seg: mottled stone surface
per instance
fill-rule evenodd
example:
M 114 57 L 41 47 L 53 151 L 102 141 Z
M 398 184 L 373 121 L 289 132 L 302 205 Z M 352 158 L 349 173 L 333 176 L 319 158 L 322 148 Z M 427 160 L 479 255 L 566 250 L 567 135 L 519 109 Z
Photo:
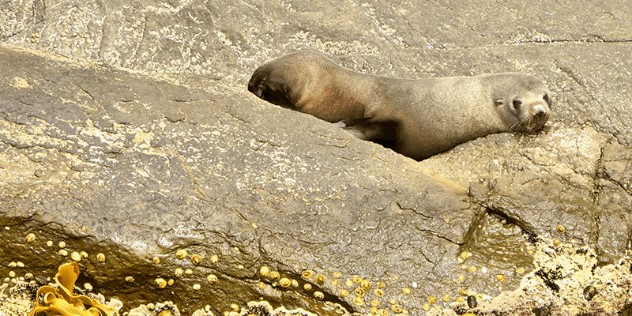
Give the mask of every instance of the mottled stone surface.
M 67 252 L 86 251 L 90 257 L 81 261 L 83 277 L 107 296 L 117 295 L 128 305 L 173 299 L 185 314 L 210 303 L 217 314 L 259 298 L 290 308 L 301 307 L 320 314 L 335 314 L 328 301 L 352 311 L 369 313 L 371 300 L 380 300 L 379 308 L 394 311 L 390 300 L 414 314 L 422 314 L 429 296 L 457 298 L 464 291 L 494 295 L 517 286 L 521 277 L 533 267 L 533 238 L 543 237 L 594 247 L 602 264 L 613 264 L 630 249 L 632 198 L 632 107 L 632 73 L 632 12 L 623 1 L 532 3 L 516 1 L 435 2 L 413 1 L 396 3 L 351 0 L 332 4 L 321 1 L 56 1 L 6 0 L 0 4 L 0 129 L 0 217 L 2 248 L 0 271 L 5 276 L 9 262 L 22 261 L 30 271 L 52 277 L 58 264 L 70 258 L 59 255 L 58 241 L 65 240 Z M 272 106 L 246 92 L 249 74 L 264 61 L 305 46 L 321 50 L 348 68 L 367 73 L 410 78 L 517 71 L 538 75 L 548 83 L 554 94 L 554 116 L 546 130 L 535 135 L 497 134 L 473 141 L 419 163 L 371 143 L 362 142 L 313 117 Z M 300 284 L 284 289 L 258 272 L 263 264 Z M 361 302 L 354 303 L 354 291 L 361 283 L 344 284 L 356 275 L 373 284 Z M 325 283 L 300 278 L 306 268 L 325 276 Z M 174 285 L 160 290 L 153 281 L 157 278 L 174 279 Z M 189 262 L 192 254 L 201 253 L 205 259 L 197 266 Z M 175 277 L 176 267 L 191 268 L 193 273 Z M 375 294 L 379 280 L 386 284 L 383 298 Z M 189 251 L 185 260 L 174 256 L 177 249 Z M 106 263 L 96 262 L 96 252 L 106 253 Z M 205 278 L 214 273 L 220 281 L 211 285 Z M 38 236 L 32 244 L 24 240 L 29 232 Z M 315 291 L 323 291 L 324 301 L 314 299 Z

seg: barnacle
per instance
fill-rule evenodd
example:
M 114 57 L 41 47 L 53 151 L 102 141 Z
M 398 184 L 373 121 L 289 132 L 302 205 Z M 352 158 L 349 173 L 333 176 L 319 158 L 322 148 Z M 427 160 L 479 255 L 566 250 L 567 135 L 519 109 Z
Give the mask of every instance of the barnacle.
M 102 304 L 96 300 L 84 295 L 78 295 L 73 293 L 73 289 L 80 272 L 78 264 L 74 262 L 61 265 L 58 269 L 58 272 L 54 278 L 58 286 L 45 285 L 39 288 L 37 292 L 35 306 L 28 315 L 30 316 L 56 314 L 63 316 L 107 316 L 120 315 L 113 307 Z
M 26 240 L 29 244 L 30 243 L 34 242 L 36 238 L 35 234 L 31 233 L 30 233 L 26 236 Z
M 271 271 L 269 274 L 269 279 L 271 280 L 275 280 L 280 278 L 280 273 L 277 271 Z
M 271 271 L 270 270 L 268 266 L 262 265 L 259 271 L 261 277 L 267 277 L 269 276 Z
M 168 281 L 162 278 L 156 278 L 154 281 L 155 284 L 160 288 L 165 288 L 167 286 L 168 282 Z
M 71 253 L 71 258 L 73 261 L 80 262 L 82 258 L 82 257 L 80 253 L 75 251 Z
M 324 284 L 326 279 L 324 278 L 326 277 L 321 274 L 319 274 L 314 277 L 314 281 L 319 284 L 322 285 Z
M 210 258 L 211 263 L 215 264 L 216 263 L 217 263 L 219 259 L 217 255 L 212 255 Z
M 213 284 L 217 283 L 218 279 L 218 277 L 217 276 L 213 274 L 209 274 L 207 277 L 207 281 L 211 284 Z
M 188 253 L 187 251 L 183 249 L 178 249 L 176 253 L 176 257 L 180 259 L 183 259 L 187 257 Z
M 348 290 L 344 289 L 341 289 L 340 292 L 340 297 L 344 299 L 345 298 L 349 295 L 349 294 Z
M 190 259 L 193 264 L 196 265 L 200 264 L 201 263 L 203 258 L 202 257 L 200 254 L 193 254 Z
M 360 284 L 363 289 L 368 291 L 371 287 L 372 286 L 370 281 L 366 280 L 362 280 L 360 283 Z
M 316 298 L 318 300 L 323 300 L 324 298 L 324 293 L 320 291 L 315 291 L 313 294 L 314 298 Z
M 352 281 L 355 283 L 359 283 L 362 282 L 362 278 L 358 275 L 353 275 L 352 277 Z
M 290 279 L 284 277 L 279 280 L 279 285 L 282 287 L 286 288 L 290 286 L 291 284 L 291 283 Z

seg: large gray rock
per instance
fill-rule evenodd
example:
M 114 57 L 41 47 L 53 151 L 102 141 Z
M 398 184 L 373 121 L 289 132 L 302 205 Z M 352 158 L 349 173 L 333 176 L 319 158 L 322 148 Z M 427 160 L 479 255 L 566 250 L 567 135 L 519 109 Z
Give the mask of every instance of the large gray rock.
M 89 255 L 87 274 L 99 282 L 105 295 L 117 295 L 129 303 L 142 303 L 144 296 L 186 302 L 194 297 L 222 312 L 232 303 L 263 299 L 293 307 L 297 305 L 318 311 L 319 306 L 310 293 L 321 287 L 328 300 L 348 306 L 347 302 L 336 297 L 343 282 L 354 275 L 388 284 L 385 298 L 398 297 L 400 290 L 415 281 L 424 289 L 418 296 L 450 291 L 455 285 L 443 281 L 460 270 L 455 257 L 480 206 L 470 203 L 465 192 L 441 183 L 419 171 L 418 163 L 370 143 L 359 141 L 315 118 L 251 101 L 247 91 L 233 92 L 230 97 L 93 65 L 83 66 L 3 48 L 0 54 L 2 74 L 2 155 L 4 177 L 2 214 L 6 225 L 18 227 L 2 232 L 8 236 L 2 247 L 7 250 L 22 249 L 27 232 L 36 234 L 36 247 L 43 247 L 47 240 L 65 239 L 71 251 L 86 251 Z M 310 269 L 328 278 L 324 285 L 313 279 L 313 291 L 258 289 L 260 266 L 266 265 L 291 279 L 299 280 L 303 270 Z M 17 256 L 5 256 L 2 261 L 21 261 L 53 268 L 65 259 L 53 250 L 23 251 Z M 173 278 L 176 267 L 192 267 L 194 274 L 177 281 L 169 293 L 149 294 L 146 288 L 156 277 Z M 204 256 L 203 262 L 196 266 L 174 255 L 180 248 Z M 208 285 L 206 277 L 213 272 L 220 280 L 215 286 Z M 103 265 L 97 263 L 95 254 L 102 251 L 108 259 Z M 338 286 L 331 283 L 333 272 L 342 272 Z M 190 290 L 195 283 L 205 284 L 203 292 Z M 162 257 L 161 265 L 152 266 L 152 256 Z M 347 309 L 365 308 L 373 294 L 367 294 L 365 305 Z M 212 264 L 209 257 L 218 254 L 220 262 Z M 216 90 L 230 91 L 232 87 L 216 85 Z M 124 278 L 129 275 L 136 281 L 126 284 Z M 203 307 L 192 304 L 183 310 Z
M 68 251 L 86 251 L 89 256 L 81 261 L 83 276 L 107 296 L 117 295 L 130 305 L 168 299 L 175 301 L 186 314 L 209 303 L 217 313 L 259 298 L 290 308 L 301 307 L 322 314 L 336 314 L 330 303 L 367 314 L 372 300 L 394 313 L 399 305 L 415 315 L 424 312 L 428 298 L 480 293 L 494 295 L 511 288 L 533 267 L 533 240 L 543 237 L 595 247 L 603 264 L 613 263 L 630 249 L 632 197 L 632 110 L 627 104 L 631 97 L 632 31 L 627 24 L 632 14 L 622 2 L 521 4 L 411 2 L 399 4 L 349 1 L 332 5 L 321 1 L 241 2 L 215 1 L 147 2 L 146 1 L 62 1 L 53 4 L 42 1 L 5 1 L 0 13 L 0 77 L 0 216 L 2 249 L 0 273 L 6 274 L 8 262 L 23 261 L 31 272 L 48 276 L 68 257 L 58 255 L 57 241 L 66 240 Z M 371 143 L 360 141 L 313 117 L 272 106 L 250 95 L 244 88 L 251 71 L 268 59 L 305 46 L 331 54 L 342 65 L 362 72 L 410 78 L 516 71 L 534 74 L 547 81 L 555 95 L 554 117 L 544 132 L 534 135 L 493 134 L 418 163 Z M 284 288 L 258 271 L 265 265 L 300 284 Z M 370 281 L 373 288 L 354 304 L 354 289 L 361 287 L 354 276 Z M 306 268 L 326 277 L 324 283 L 300 277 Z M 153 280 L 175 278 L 174 285 L 159 290 Z M 176 278 L 176 267 L 191 268 L 193 273 Z M 198 266 L 189 262 L 194 252 L 205 256 Z M 210 273 L 218 276 L 220 282 L 210 285 L 205 279 Z M 189 251 L 185 260 L 174 256 L 178 249 Z M 28 232 L 37 235 L 34 243 L 24 242 Z M 105 264 L 96 261 L 98 251 L 107 255 Z M 314 291 L 323 291 L 324 300 L 314 299 Z M 384 297 L 376 288 L 384 281 Z M 219 255 L 216 264 L 208 258 Z

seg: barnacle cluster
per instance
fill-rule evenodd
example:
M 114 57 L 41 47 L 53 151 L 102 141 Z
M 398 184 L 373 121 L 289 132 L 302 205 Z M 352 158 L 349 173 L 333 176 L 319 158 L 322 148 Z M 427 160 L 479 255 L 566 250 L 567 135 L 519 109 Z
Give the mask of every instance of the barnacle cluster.
M 279 307 L 275 309 L 266 301 L 262 301 L 258 302 L 250 302 L 247 307 L 242 311 L 241 315 L 264 316 L 316 316 L 316 314 L 310 312 L 300 308 L 294 309 L 287 309 L 284 307 Z
M 53 286 L 47 285 L 40 287 L 37 292 L 35 306 L 29 314 L 29 316 L 44 315 L 51 313 L 64 316 L 108 316 L 119 315 L 118 311 L 114 308 L 98 301 L 85 295 L 74 294 L 73 289 L 80 272 L 78 264 L 74 262 L 63 264 L 58 268 L 58 272 L 54 278 L 57 284 Z

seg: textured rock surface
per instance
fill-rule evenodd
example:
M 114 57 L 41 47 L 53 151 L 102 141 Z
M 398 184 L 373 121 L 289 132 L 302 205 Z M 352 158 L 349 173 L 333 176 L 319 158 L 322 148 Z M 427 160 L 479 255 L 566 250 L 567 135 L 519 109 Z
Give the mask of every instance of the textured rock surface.
M 614 263 L 630 249 L 632 224 L 632 109 L 627 104 L 632 95 L 632 29 L 628 28 L 632 13 L 623 2 L 525 4 L 521 2 L 420 2 L 391 3 L 346 1 L 332 5 L 319 1 L 240 2 L 218 1 L 57 1 L 6 1 L 0 8 L 0 107 L 0 217 L 2 248 L 0 271 L 5 276 L 9 262 L 20 261 L 43 275 L 53 275 L 58 264 L 69 258 L 58 254 L 58 242 L 65 239 L 67 252 L 85 251 L 83 277 L 107 296 L 116 295 L 130 305 L 173 299 L 186 314 L 209 303 L 217 313 L 259 298 L 290 308 L 301 307 L 320 314 L 336 313 L 330 302 L 352 311 L 369 312 L 371 300 L 379 300 L 379 308 L 395 311 L 398 305 L 415 314 L 423 313 L 430 296 L 455 298 L 464 293 L 494 294 L 516 287 L 523 274 L 533 268 L 534 235 L 595 247 L 602 264 Z M 246 92 L 245 85 L 252 70 L 266 60 L 302 47 L 312 47 L 330 54 L 344 66 L 363 72 L 410 78 L 517 71 L 535 74 L 545 80 L 555 94 L 554 119 L 545 131 L 536 135 L 498 134 L 479 139 L 419 163 L 375 145 L 354 139 L 318 119 L 268 105 Z M 260 276 L 263 264 L 300 283 L 298 288 L 270 287 L 280 281 Z M 371 281 L 372 289 L 354 303 L 360 283 L 344 284 L 355 275 Z M 325 276 L 325 283 L 300 278 L 305 268 Z M 154 283 L 155 278 L 175 279 L 174 285 L 162 290 Z M 194 252 L 205 256 L 199 266 L 189 262 Z M 175 277 L 176 267 L 191 268 L 193 273 Z M 189 250 L 185 260 L 174 256 L 177 249 Z M 383 298 L 376 291 L 380 280 L 386 284 Z M 33 244 L 24 241 L 28 232 L 37 235 Z M 105 264 L 96 261 L 98 251 L 107 255 Z M 209 285 L 207 275 L 215 274 L 220 281 Z M 323 293 L 324 301 L 314 299 L 315 290 Z

